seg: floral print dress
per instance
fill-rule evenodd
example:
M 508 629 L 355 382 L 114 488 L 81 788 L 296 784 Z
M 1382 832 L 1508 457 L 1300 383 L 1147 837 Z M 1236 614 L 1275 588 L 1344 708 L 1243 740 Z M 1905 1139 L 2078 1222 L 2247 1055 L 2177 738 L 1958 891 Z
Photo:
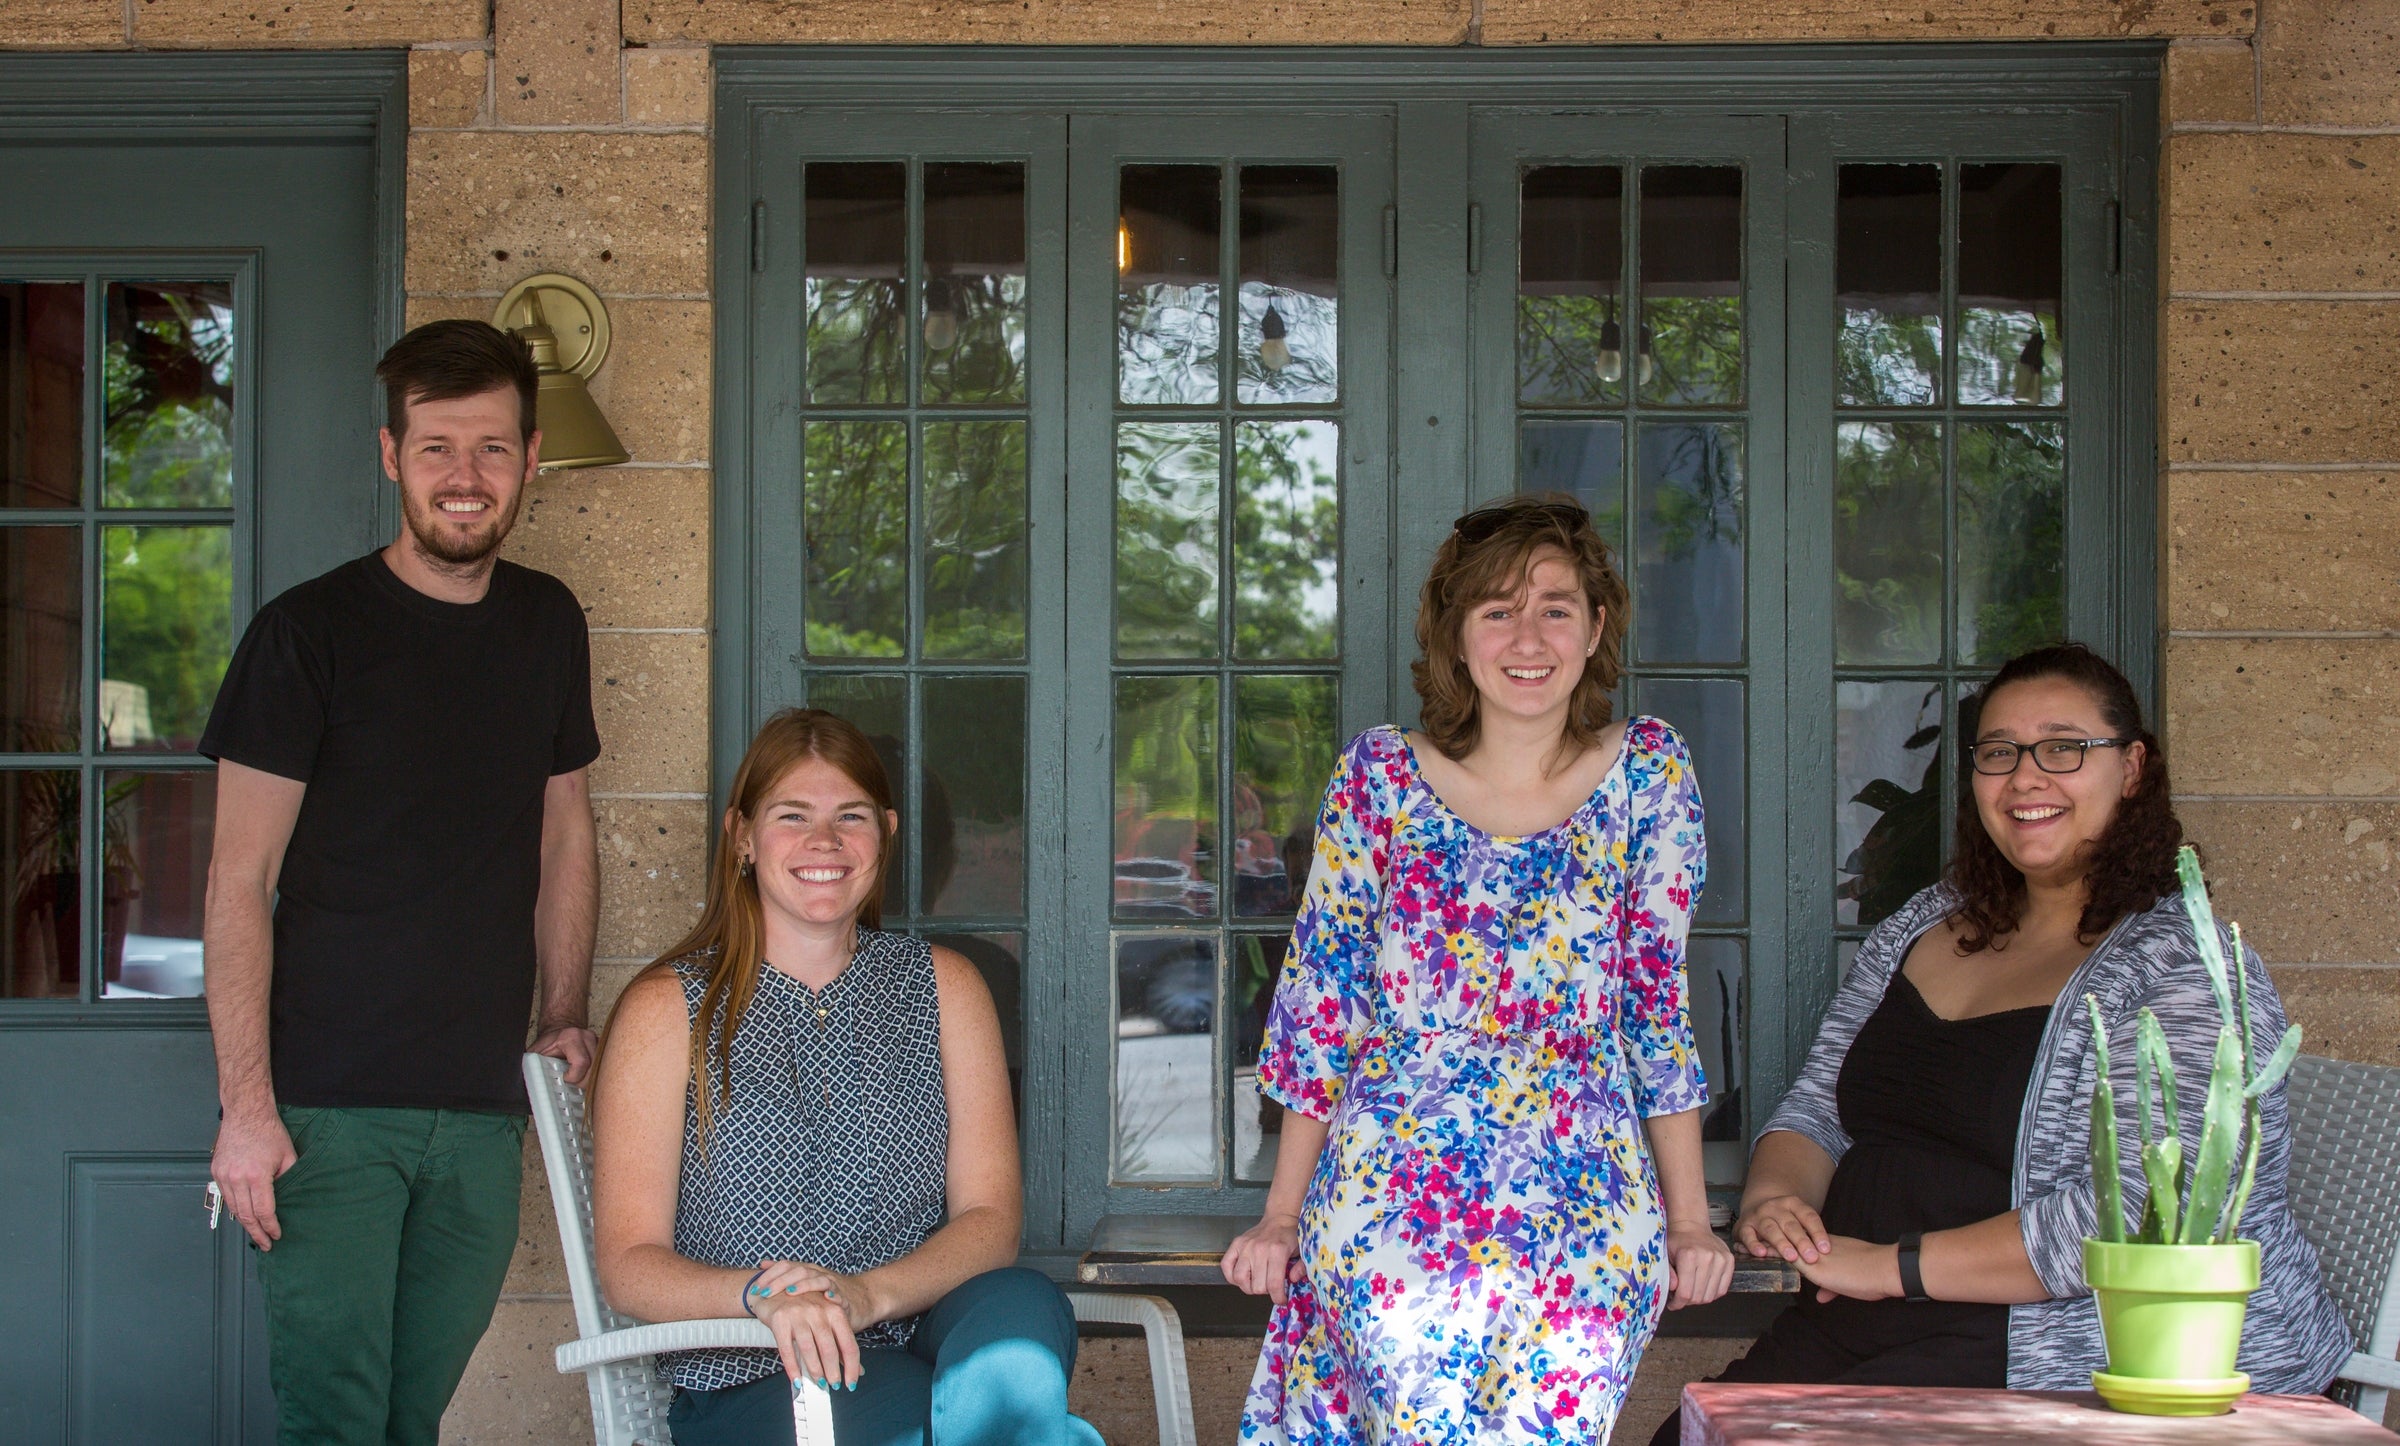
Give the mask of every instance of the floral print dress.
M 1639 1121 L 1704 1105 L 1708 1095 L 1685 1002 L 1685 935 L 1705 874 L 1702 806 L 1685 743 L 1666 723 L 1632 719 L 1618 758 L 1590 799 L 1554 828 L 1521 838 L 1486 835 L 1451 812 L 1423 781 L 1406 736 L 1387 725 L 1348 744 L 1318 820 L 1316 856 L 1258 1060 L 1261 1091 L 1331 1127 L 1302 1208 L 1298 1251 L 1307 1277 L 1273 1313 L 1240 1428 L 1243 1441 L 1326 1446 L 1605 1441 L 1668 1294 L 1662 1206 Z

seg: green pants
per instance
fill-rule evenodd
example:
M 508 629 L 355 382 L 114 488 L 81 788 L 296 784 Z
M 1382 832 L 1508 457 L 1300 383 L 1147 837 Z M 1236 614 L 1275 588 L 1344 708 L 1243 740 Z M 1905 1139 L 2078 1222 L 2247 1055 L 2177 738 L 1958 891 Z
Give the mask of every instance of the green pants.
M 268 1318 L 271 1381 L 277 1402 L 280 1446 L 436 1446 L 441 1417 L 491 1316 L 517 1240 L 522 1141 L 527 1120 L 521 1116 L 456 1110 L 287 1108 L 280 1111 L 300 1158 L 275 1184 L 281 1239 L 258 1259 Z

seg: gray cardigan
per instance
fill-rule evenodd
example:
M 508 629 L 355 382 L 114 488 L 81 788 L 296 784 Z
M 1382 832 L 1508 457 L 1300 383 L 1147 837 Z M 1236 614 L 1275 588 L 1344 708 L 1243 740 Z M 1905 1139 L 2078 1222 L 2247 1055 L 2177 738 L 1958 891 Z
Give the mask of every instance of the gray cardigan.
M 2106 1368 L 2096 1306 L 2083 1274 L 2081 1244 L 2098 1219 L 2088 1160 L 2089 1108 L 2097 1068 L 2085 992 L 2095 995 L 2108 1030 L 2121 1140 L 2136 1138 L 2135 1021 L 2143 1005 L 2157 1016 L 2170 1045 L 2183 1103 L 2182 1135 L 2187 1159 L 2196 1151 L 2204 1088 L 2221 1022 L 2187 914 L 2173 895 L 2121 921 L 2090 954 L 2063 990 L 2046 1027 L 2020 1116 L 2012 1193 L 2030 1262 L 2053 1298 L 2010 1308 L 2007 1381 L 2015 1389 L 2089 1389 L 2089 1372 Z M 2238 1364 L 2259 1392 L 2314 1393 L 2323 1390 L 2353 1347 L 2337 1308 L 2323 1285 L 2315 1250 L 2303 1236 L 2287 1205 L 2286 1176 L 2290 1147 L 2287 1093 L 2280 1083 L 2263 1101 L 2263 1137 L 2257 1179 L 2240 1232 L 2262 1245 L 2262 1284 L 2251 1298 Z M 1837 1161 L 1851 1144 L 1837 1117 L 1835 1083 L 1848 1049 L 1915 941 L 1956 909 L 1955 895 L 1939 886 L 1922 891 L 1870 933 L 1831 1004 L 1797 1082 L 1759 1133 L 1788 1130 L 1815 1142 Z M 2274 986 L 2255 953 L 2244 951 L 2252 1013 L 2252 1046 L 2263 1062 L 2288 1022 Z M 2145 1177 L 2128 1152 L 2120 1170 L 2128 1217 L 2137 1220 L 2148 1191 Z

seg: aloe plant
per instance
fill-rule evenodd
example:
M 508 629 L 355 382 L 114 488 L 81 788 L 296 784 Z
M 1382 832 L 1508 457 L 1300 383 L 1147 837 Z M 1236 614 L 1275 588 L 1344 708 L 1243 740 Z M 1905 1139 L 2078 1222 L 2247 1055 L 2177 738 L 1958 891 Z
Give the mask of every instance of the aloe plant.
M 2192 922 L 2221 1022 L 2205 1096 L 2199 1143 L 2187 1162 L 2182 1145 L 2177 1080 L 2164 1031 L 2147 1007 L 2137 1017 L 2135 1067 L 2138 1162 L 2148 1186 L 2142 1219 L 2127 1233 L 2118 1163 L 2121 1149 L 2107 1036 L 2096 997 L 2085 995 L 2096 1043 L 2098 1082 L 2092 1103 L 2091 1160 L 2102 1241 L 2144 1244 L 2222 1244 L 2234 1241 L 2253 1187 L 2259 1158 L 2263 1096 L 2286 1074 L 2299 1050 L 2301 1029 L 2291 1025 L 2265 1063 L 2252 1070 L 2248 991 L 2238 924 L 2231 927 L 2232 963 L 2228 963 L 2195 852 L 2188 844 L 2179 850 L 2177 865 L 2184 907 Z M 2152 1135 L 2152 1082 L 2155 1078 L 2162 1129 Z

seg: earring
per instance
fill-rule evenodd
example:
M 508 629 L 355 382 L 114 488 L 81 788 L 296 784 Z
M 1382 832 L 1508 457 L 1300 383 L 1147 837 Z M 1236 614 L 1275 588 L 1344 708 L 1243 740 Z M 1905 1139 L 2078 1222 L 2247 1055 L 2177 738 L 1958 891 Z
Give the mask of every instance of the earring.
M 754 869 L 753 861 L 747 856 L 743 856 L 740 865 L 740 877 L 749 878 L 753 875 Z

